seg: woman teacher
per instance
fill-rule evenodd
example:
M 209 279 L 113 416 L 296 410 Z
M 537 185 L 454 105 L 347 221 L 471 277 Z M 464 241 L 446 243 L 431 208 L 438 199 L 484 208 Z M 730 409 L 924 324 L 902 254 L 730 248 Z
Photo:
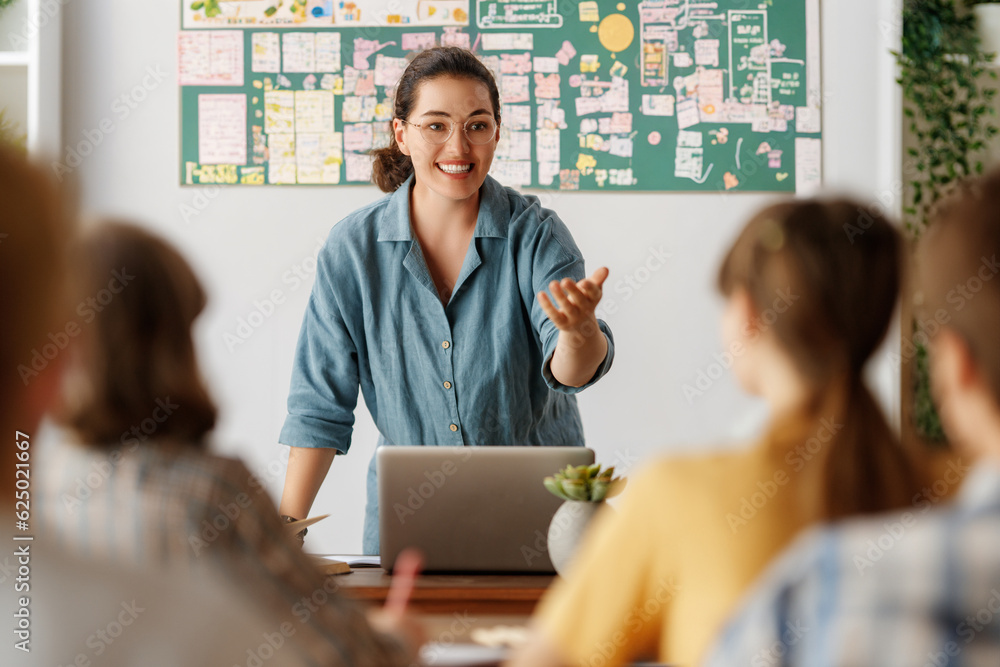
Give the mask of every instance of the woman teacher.
M 488 175 L 499 137 L 500 97 L 492 74 L 470 51 L 444 46 L 423 51 L 408 65 L 396 88 L 390 147 L 374 152 L 374 182 L 390 195 L 353 213 L 334 226 L 318 258 L 317 275 L 300 332 L 281 442 L 291 447 L 280 511 L 288 518 L 305 518 L 336 454 L 348 452 L 359 388 L 381 435 L 378 445 L 488 446 L 493 445 L 583 446 L 582 425 L 574 394 L 599 380 L 613 364 L 614 348 L 610 328 L 594 315 L 608 271 L 604 267 L 585 278 L 584 260 L 568 229 L 555 213 L 541 207 L 538 199 L 502 186 Z M 363 547 L 366 554 L 379 553 L 378 514 L 374 457 L 369 467 Z

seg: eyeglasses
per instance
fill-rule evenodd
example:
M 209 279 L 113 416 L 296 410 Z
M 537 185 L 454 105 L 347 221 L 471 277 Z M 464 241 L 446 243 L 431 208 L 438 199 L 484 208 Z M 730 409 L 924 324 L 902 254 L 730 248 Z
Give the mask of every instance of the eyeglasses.
M 471 144 L 480 145 L 488 144 L 495 137 L 497 126 L 496 121 L 489 117 L 478 117 L 467 120 L 462 126 L 466 137 Z M 458 123 L 454 121 L 444 120 L 434 120 L 421 125 L 400 119 L 404 123 L 418 128 L 423 139 L 431 144 L 441 145 L 447 142 L 453 134 L 455 128 Z

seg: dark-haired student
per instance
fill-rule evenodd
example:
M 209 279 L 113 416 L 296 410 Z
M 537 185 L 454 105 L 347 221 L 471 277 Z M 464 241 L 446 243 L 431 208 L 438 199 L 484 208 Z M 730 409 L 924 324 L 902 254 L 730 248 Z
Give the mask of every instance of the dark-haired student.
M 211 572 L 216 580 L 240 585 L 249 599 L 266 609 L 275 622 L 260 639 L 280 665 L 300 658 L 313 665 L 409 665 L 421 640 L 418 628 L 399 606 L 367 616 L 362 608 L 340 595 L 336 578 L 326 578 L 287 532 L 262 483 L 239 461 L 207 452 L 217 412 L 200 374 L 191 331 L 207 297 L 189 265 L 170 243 L 136 226 L 105 222 L 85 233 L 73 251 L 73 304 L 110 289 L 111 296 L 83 323 L 67 351 L 68 361 L 56 419 L 65 430 L 64 439 L 54 443 L 35 487 L 38 518 L 50 533 L 48 540 L 73 557 L 91 559 L 128 569 L 186 569 L 192 572 Z
M 769 562 L 802 529 L 821 521 L 904 506 L 918 485 L 910 459 L 893 434 L 863 380 L 864 366 L 887 333 L 898 296 L 901 242 L 897 232 L 887 220 L 853 201 L 810 200 L 773 205 L 750 219 L 722 263 L 717 282 L 727 301 L 722 322 L 723 339 L 734 358 L 733 372 L 745 390 L 766 399 L 772 416 L 760 440 L 738 451 L 661 459 L 631 480 L 616 511 L 598 515 L 566 577 L 556 583 L 539 605 L 532 642 L 512 660 L 515 666 L 621 665 L 648 654 L 673 665 L 696 665 L 740 596 Z M 842 229 L 858 220 L 859 211 L 871 215 L 872 225 L 852 243 Z
M 302 519 L 308 512 L 336 454 L 349 451 L 359 388 L 380 432 L 379 445 L 583 445 L 584 437 L 575 394 L 600 379 L 611 366 L 615 348 L 609 327 L 594 315 L 608 271 L 601 268 L 586 278 L 583 257 L 564 223 L 536 199 L 502 186 L 488 175 L 500 135 L 500 101 L 493 75 L 469 50 L 443 46 L 419 53 L 405 70 L 396 88 L 390 147 L 375 152 L 374 181 L 390 195 L 355 212 L 335 225 L 319 257 L 316 281 L 301 328 L 288 401 L 288 415 L 278 440 L 292 448 L 280 507 L 282 515 Z M 378 515 L 374 456 L 369 467 L 363 548 L 366 553 L 379 553 Z
M 721 637 L 707 664 L 715 666 L 761 665 L 991 667 L 1000 663 L 1000 337 L 1000 170 L 967 185 L 943 206 L 918 246 L 918 288 L 923 295 L 919 316 L 930 339 L 932 388 L 948 438 L 970 468 L 953 503 L 934 508 L 925 493 L 915 494 L 905 510 L 862 521 L 845 522 L 807 533 L 768 570 Z M 958 484 L 963 470 L 957 465 L 933 482 L 935 487 Z
M 45 448 L 36 427 L 57 396 L 67 353 L 49 354 L 44 366 L 31 360 L 74 320 L 67 296 L 66 246 L 76 227 L 63 209 L 64 199 L 42 169 L 0 144 L 0 286 L 0 321 L 5 324 L 0 343 L 0 420 L 0 462 L 0 541 L 10 546 L 0 559 L 5 576 L 0 613 L 9 622 L 6 639 L 0 646 L 0 665 L 94 665 L 124 667 L 149 663 L 152 655 L 162 667 L 213 667 L 246 663 L 249 651 L 257 652 L 265 635 L 271 636 L 282 621 L 255 600 L 245 586 L 204 573 L 180 572 L 162 568 L 127 570 L 120 565 L 70 557 L 38 526 L 35 485 L 44 465 L 38 454 Z M 283 650 L 279 664 L 289 667 L 310 664 Z M 16 519 L 27 524 L 18 530 Z

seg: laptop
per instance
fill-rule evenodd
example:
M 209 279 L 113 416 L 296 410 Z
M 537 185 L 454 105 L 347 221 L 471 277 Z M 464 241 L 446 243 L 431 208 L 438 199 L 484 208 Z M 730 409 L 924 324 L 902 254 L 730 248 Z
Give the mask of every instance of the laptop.
M 581 447 L 527 447 L 505 446 L 454 447 L 438 446 L 382 446 L 377 452 L 381 566 L 390 572 L 399 553 L 407 547 L 417 547 L 424 555 L 424 572 L 555 573 L 546 547 L 549 522 L 563 501 L 544 488 L 542 480 L 566 466 L 593 465 L 594 451 Z

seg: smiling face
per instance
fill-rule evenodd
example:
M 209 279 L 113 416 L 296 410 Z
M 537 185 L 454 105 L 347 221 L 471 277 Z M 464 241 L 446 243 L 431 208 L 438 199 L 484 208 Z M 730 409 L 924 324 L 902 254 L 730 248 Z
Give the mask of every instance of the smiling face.
M 468 121 L 470 130 L 474 130 L 476 120 L 489 121 L 495 118 L 487 86 L 473 78 L 439 77 L 422 82 L 416 92 L 416 100 L 406 121 L 397 118 L 392 121 L 395 137 L 401 151 L 410 156 L 413 164 L 416 183 L 414 187 L 425 189 L 443 198 L 459 201 L 476 196 L 489 171 L 499 137 L 499 125 L 487 144 L 478 145 L 470 142 L 462 128 Z M 456 123 L 454 130 L 444 144 L 435 144 L 427 141 L 422 130 L 437 131 L 447 136 L 452 123 Z

